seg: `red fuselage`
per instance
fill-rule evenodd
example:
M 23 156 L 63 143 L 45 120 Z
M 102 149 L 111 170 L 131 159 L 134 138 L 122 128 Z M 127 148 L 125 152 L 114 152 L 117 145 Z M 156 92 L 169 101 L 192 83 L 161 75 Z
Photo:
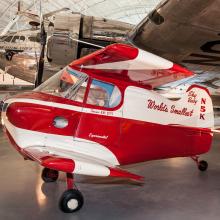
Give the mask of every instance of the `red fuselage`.
M 181 126 L 163 125 L 118 117 L 111 116 L 111 111 L 93 109 L 94 113 L 97 110 L 97 114 L 71 110 L 56 107 L 33 103 L 17 102 L 13 102 L 7 109 L 6 115 L 9 121 L 13 126 L 30 131 L 34 131 L 49 134 L 74 137 L 95 142 L 109 149 L 116 157 L 121 165 L 140 162 L 150 160 L 174 157 L 192 156 L 204 153 L 208 151 L 211 145 L 212 139 L 212 135 L 209 129 L 202 129 L 185 127 Z M 79 103 L 59 97 L 42 93 L 33 92 L 15 97 L 16 98 L 30 99 L 40 101 L 45 101 L 53 103 L 70 105 L 80 107 Z M 68 126 L 61 129 L 53 126 L 53 119 L 58 116 L 65 118 L 69 121 Z M 74 150 L 74 144 L 69 151 Z M 31 140 L 34 146 L 34 140 Z M 80 106 L 83 108 L 83 104 Z

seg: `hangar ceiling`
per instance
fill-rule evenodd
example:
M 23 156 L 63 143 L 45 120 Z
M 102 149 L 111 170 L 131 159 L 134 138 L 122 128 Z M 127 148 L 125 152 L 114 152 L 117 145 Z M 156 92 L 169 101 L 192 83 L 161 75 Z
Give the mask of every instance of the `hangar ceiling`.
M 80 12 L 86 15 L 96 16 L 101 17 L 117 20 L 123 21 L 128 23 L 135 24 L 139 23 L 161 0 L 105 0 L 42 0 L 42 9 L 43 13 L 45 13 L 66 7 L 70 8 L 73 12 Z M 11 22 L 14 25 L 10 27 L 10 30 L 15 31 L 24 28 L 25 22 L 25 18 L 21 16 L 17 15 L 18 6 L 18 2 L 21 2 L 21 10 L 31 11 L 39 14 L 39 0 L 0 0 L 1 5 L 0 10 L 0 32 L 6 28 Z

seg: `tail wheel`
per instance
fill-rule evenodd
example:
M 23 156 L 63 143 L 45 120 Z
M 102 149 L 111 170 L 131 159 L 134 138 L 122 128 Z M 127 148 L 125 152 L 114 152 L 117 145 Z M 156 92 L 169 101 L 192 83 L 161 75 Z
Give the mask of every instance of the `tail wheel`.
M 54 182 L 58 179 L 59 175 L 58 171 L 57 170 L 53 170 L 48 168 L 44 168 L 42 172 L 42 175 L 41 176 L 44 182 Z
M 206 171 L 208 167 L 208 163 L 206 161 L 202 160 L 200 161 L 199 161 L 198 165 L 198 169 L 201 171 Z
M 83 197 L 80 191 L 76 189 L 67 189 L 63 194 L 60 199 L 59 205 L 61 210 L 66 213 L 70 213 L 75 212 L 81 209 L 83 205 L 84 201 Z

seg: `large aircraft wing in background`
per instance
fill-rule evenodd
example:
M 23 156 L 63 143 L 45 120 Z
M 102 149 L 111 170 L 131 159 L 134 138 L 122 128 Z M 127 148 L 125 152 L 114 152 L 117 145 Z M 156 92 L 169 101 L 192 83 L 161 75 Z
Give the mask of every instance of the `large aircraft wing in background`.
M 160 3 L 146 18 L 129 33 L 129 38 L 132 43 L 138 47 L 158 55 L 171 61 L 185 65 L 192 70 L 212 71 L 219 72 L 220 70 L 220 1 L 216 0 L 189 0 L 185 1 L 177 0 L 165 0 Z

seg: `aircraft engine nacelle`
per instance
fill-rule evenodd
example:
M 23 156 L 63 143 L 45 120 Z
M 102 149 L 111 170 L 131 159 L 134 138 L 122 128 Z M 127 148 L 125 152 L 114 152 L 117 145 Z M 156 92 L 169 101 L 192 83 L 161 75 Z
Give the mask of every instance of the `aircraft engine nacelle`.
M 50 63 L 65 66 L 74 60 L 81 57 L 91 53 L 100 48 L 95 45 L 106 46 L 112 43 L 119 42 L 125 42 L 127 34 L 133 27 L 132 25 L 122 22 L 101 18 L 94 17 L 90 16 L 86 16 L 78 13 L 67 13 L 63 14 L 57 14 L 54 16 L 53 27 L 53 31 L 49 30 L 48 33 L 49 36 L 47 46 L 47 58 Z
M 71 40 L 71 38 L 78 39 L 80 27 L 80 23 L 81 15 L 79 14 L 70 14 L 68 15 L 56 15 L 54 25 L 54 29 L 52 34 L 53 35 L 48 38 L 47 49 L 47 58 L 49 62 L 55 63 L 55 64 L 64 66 L 71 62 L 73 60 L 77 58 L 77 54 L 78 42 L 76 41 Z

